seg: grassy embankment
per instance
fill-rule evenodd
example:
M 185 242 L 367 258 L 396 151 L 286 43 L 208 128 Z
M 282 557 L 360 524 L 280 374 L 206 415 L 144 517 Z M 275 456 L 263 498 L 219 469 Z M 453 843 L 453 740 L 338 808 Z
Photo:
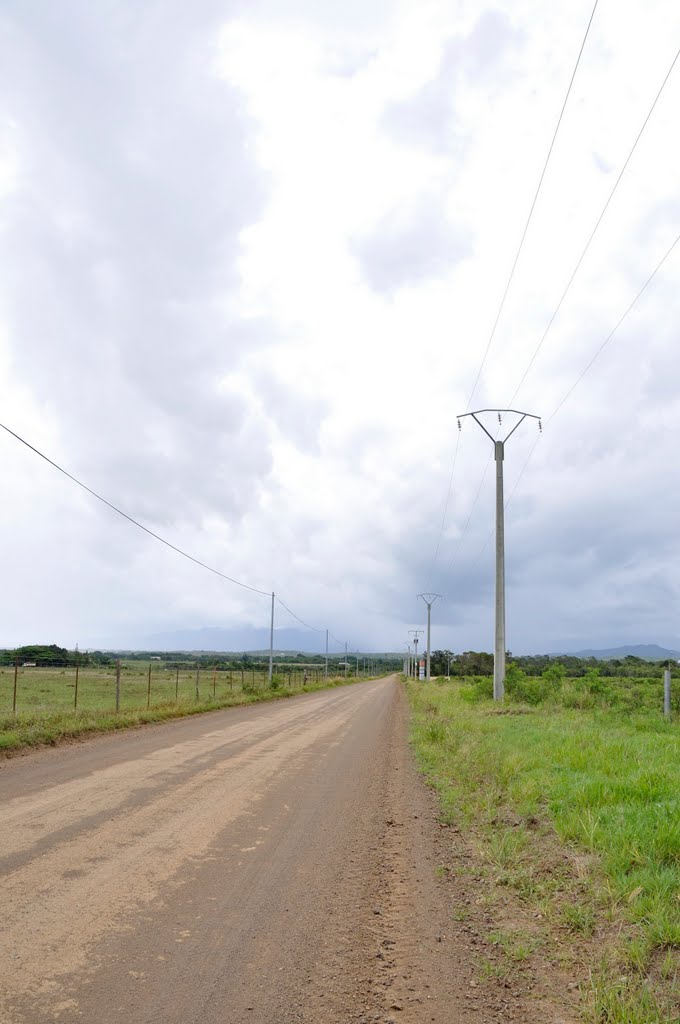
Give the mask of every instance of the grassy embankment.
M 444 819 L 461 826 L 469 839 L 491 903 L 509 893 L 540 923 L 533 935 L 489 933 L 488 939 L 507 953 L 509 962 L 530 957 L 537 947 L 556 965 L 566 966 L 579 979 L 583 1019 L 600 1024 L 664 1024 L 680 1020 L 680 725 L 664 721 L 659 711 L 660 681 L 598 680 L 595 673 L 590 680 L 513 680 L 514 692 L 500 708 L 489 699 L 490 680 L 434 681 L 428 685 L 408 683 L 413 715 L 412 738 L 420 764 L 439 795 Z
M 200 672 L 197 699 L 195 670 L 182 670 L 177 678 L 174 672 L 152 671 L 151 690 L 148 684 L 148 666 L 131 663 L 121 671 L 120 710 L 115 712 L 115 674 L 111 669 L 91 670 L 79 674 L 78 707 L 74 709 L 75 685 L 73 670 L 51 669 L 19 670 L 17 713 L 12 713 L 14 678 L 13 668 L 0 672 L 0 754 L 14 752 L 25 747 L 58 743 L 90 733 L 113 731 L 228 707 L 285 698 L 299 692 L 311 692 L 356 681 L 355 677 L 329 678 L 327 682 L 287 685 L 286 677 L 274 675 L 274 687 L 268 687 L 265 673 L 246 673 L 242 686 L 240 671 Z

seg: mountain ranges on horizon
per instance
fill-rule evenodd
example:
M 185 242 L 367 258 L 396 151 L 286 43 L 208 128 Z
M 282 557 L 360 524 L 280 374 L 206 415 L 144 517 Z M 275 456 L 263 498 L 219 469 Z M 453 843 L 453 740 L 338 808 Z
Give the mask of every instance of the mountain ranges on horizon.
M 562 656 L 586 658 L 594 658 L 599 660 L 623 659 L 629 656 L 637 657 L 647 661 L 680 660 L 680 651 L 663 647 L 657 644 L 638 644 L 602 649 L 588 649 L 572 652 L 563 652 L 549 655 L 556 658 Z

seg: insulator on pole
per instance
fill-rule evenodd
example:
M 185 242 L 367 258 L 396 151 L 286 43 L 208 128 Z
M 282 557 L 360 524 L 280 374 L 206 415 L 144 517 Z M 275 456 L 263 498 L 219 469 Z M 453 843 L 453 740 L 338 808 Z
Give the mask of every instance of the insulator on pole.
M 460 418 L 458 418 L 457 421 L 458 429 L 461 430 L 462 428 L 462 426 Z
M 539 418 L 538 422 L 539 432 L 543 433 L 542 432 L 542 422 Z
M 502 423 L 502 419 L 500 411 L 498 414 L 498 421 L 500 425 Z

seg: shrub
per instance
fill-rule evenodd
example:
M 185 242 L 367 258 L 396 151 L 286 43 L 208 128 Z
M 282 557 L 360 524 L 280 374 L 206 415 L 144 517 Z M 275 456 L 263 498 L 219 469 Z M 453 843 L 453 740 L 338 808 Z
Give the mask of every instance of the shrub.
M 545 678 L 545 674 L 541 677 L 528 677 L 525 671 L 521 669 L 514 663 L 510 663 L 506 671 L 505 688 L 507 696 L 515 702 L 537 705 L 551 695 L 551 683 Z

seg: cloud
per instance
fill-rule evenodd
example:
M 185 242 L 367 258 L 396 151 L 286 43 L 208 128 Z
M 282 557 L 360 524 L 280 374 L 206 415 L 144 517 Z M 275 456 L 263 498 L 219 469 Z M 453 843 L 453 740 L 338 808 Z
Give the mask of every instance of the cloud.
M 237 517 L 271 465 L 268 425 L 241 393 L 223 385 L 226 377 L 245 364 L 252 353 L 277 341 L 271 323 L 242 317 L 236 309 L 241 230 L 259 216 L 266 183 L 247 152 L 247 134 L 238 97 L 215 72 L 215 35 L 228 6 L 205 3 L 188 19 L 181 3 L 140 10 L 131 4 L 107 4 L 95 14 L 90 4 L 73 2 L 49 12 L 41 4 L 19 4 L 4 8 L 5 53 L 11 56 L 1 72 L 16 136 L 21 173 L 6 206 L 3 272 L 6 284 L 5 312 L 13 373 L 29 383 L 35 401 L 57 418 L 70 466 L 155 523 L 190 516 L 196 522 L 212 507 Z
M 372 288 L 379 292 L 389 292 L 402 287 L 416 285 L 433 277 L 443 276 L 471 253 L 472 247 L 467 233 L 448 224 L 441 208 L 432 197 L 427 197 L 410 207 L 394 209 L 379 223 L 369 235 L 354 240 L 353 250 L 364 276 Z
M 494 89 L 499 89 L 505 78 L 510 74 L 509 57 L 521 44 L 523 37 L 502 11 L 491 9 L 483 12 L 468 32 L 449 39 L 443 47 L 438 73 L 416 92 L 407 98 L 391 103 L 386 109 L 383 120 L 384 127 L 405 145 L 425 145 L 440 154 L 462 159 L 469 144 L 469 131 L 460 108 L 464 106 L 470 83 L 493 76 Z
M 457 446 L 455 416 L 470 400 L 589 13 L 575 4 L 549 10 L 537 0 L 500 0 L 487 10 L 471 2 L 317 4 L 311 0 L 204 0 L 199 4 L 15 0 L 0 13 L 0 387 L 4 420 L 58 461 L 172 541 L 237 579 L 279 593 L 300 616 L 368 649 L 398 647 L 425 614 L 415 595 L 426 587 L 446 596 L 432 611 L 435 643 L 457 649 L 490 649 L 493 636 L 493 475 L 488 440 L 466 429 Z M 673 473 L 680 409 L 675 390 L 679 312 L 677 250 L 555 418 L 551 416 L 677 233 L 680 156 L 674 118 L 680 96 L 676 67 L 559 315 L 517 396 L 519 406 L 545 416 L 545 435 L 533 451 L 534 432 L 517 431 L 506 459 L 508 639 L 513 651 L 656 639 L 674 635 L 677 482 Z M 267 629 L 268 601 L 184 562 L 82 494 L 6 435 L 0 437 L 5 494 L 0 516 L 7 590 L 1 616 L 6 640 L 112 641 L 184 628 Z M 521 377 L 656 92 L 680 27 L 680 7 L 652 0 L 653 10 L 598 10 L 508 297 L 473 397 L 475 404 L 506 404 Z M 451 497 L 442 530 L 442 509 L 454 463 Z

